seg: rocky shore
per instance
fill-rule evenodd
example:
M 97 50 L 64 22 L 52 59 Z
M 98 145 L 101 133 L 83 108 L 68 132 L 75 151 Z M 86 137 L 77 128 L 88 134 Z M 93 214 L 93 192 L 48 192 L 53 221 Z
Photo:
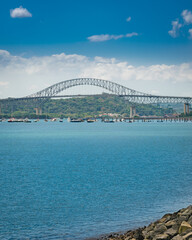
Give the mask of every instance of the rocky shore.
M 97 238 L 93 238 L 93 240 L 171 240 L 169 239 L 178 240 L 187 240 L 191 239 L 192 240 L 192 204 L 188 207 L 180 210 L 179 211 L 172 214 L 167 214 L 165 215 L 160 219 L 152 223 L 148 226 L 142 227 L 144 228 L 139 228 L 135 230 L 131 230 L 124 233 L 115 233 L 107 235 Z

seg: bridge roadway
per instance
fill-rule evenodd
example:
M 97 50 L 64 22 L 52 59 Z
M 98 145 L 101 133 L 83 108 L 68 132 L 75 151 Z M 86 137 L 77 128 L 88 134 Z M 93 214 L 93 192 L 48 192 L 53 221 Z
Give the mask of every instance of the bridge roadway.
M 181 103 L 192 104 L 192 98 L 188 97 L 170 96 L 150 95 L 122 95 L 110 94 L 106 94 L 106 96 L 115 96 L 122 97 L 129 101 L 133 103 L 147 104 L 158 103 Z M 61 98 L 65 98 L 88 97 L 101 96 L 105 96 L 104 94 L 80 94 L 74 95 L 70 94 L 72 95 L 66 95 L 46 96 L 38 96 L 30 97 L 12 98 L 0 99 L 0 102 L 5 102 L 20 101 L 33 100 L 44 99 Z

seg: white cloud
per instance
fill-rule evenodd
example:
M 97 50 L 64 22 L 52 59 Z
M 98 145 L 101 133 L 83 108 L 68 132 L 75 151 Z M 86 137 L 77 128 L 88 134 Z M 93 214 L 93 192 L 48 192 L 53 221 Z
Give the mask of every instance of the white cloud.
M 183 25 L 179 23 L 179 20 L 175 20 L 177 21 L 172 21 L 172 30 L 168 31 L 169 35 L 174 38 L 178 37 L 179 35 L 179 31 L 182 26 Z
M 7 82 L 0 81 L 0 86 L 6 86 L 10 83 Z
M 191 40 L 192 38 L 192 29 L 189 29 L 188 31 L 190 36 L 189 37 Z
M 58 82 L 73 78 L 84 77 L 90 77 L 104 79 L 113 81 L 136 90 L 148 93 L 154 93 L 154 89 L 161 95 L 181 95 L 192 96 L 192 63 L 185 63 L 178 65 L 167 65 L 163 64 L 147 66 L 134 66 L 125 61 L 119 61 L 114 58 L 110 58 L 96 57 L 92 59 L 85 56 L 76 54 L 68 55 L 64 53 L 41 57 L 34 57 L 26 58 L 12 55 L 8 52 L 0 49 L 0 78 L 2 82 L 0 84 L 0 98 L 26 96 Z M 83 86 L 80 93 L 85 93 L 89 90 L 91 94 L 99 91 L 92 86 Z M 64 93 L 70 93 L 79 94 L 79 88 L 71 88 Z M 104 91 L 102 88 L 100 92 Z
M 10 56 L 10 53 L 8 51 L 4 50 L 0 50 L 0 56 L 5 56 L 3 57 L 7 56 Z
M 188 10 L 183 10 L 181 14 L 181 15 L 183 18 L 186 24 L 192 24 L 192 12 Z
M 174 38 L 178 37 L 179 35 L 180 29 L 185 26 L 191 24 L 192 24 L 192 12 L 186 9 L 187 10 L 183 10 L 181 14 L 183 23 L 181 24 L 178 19 L 174 21 L 172 21 L 172 30 L 168 31 L 169 35 L 173 37 Z M 190 28 L 188 32 L 191 34 L 190 32 Z M 191 36 L 190 37 L 191 39 Z
M 122 38 L 127 38 L 125 37 L 129 38 L 134 36 L 138 36 L 138 33 L 132 32 L 134 33 L 129 33 L 125 35 L 111 35 L 107 34 L 95 35 L 88 37 L 87 39 L 92 42 L 101 42 L 111 40 L 113 40 L 111 39 L 116 40 Z
M 87 38 L 89 41 L 94 42 L 98 42 L 107 41 L 112 39 L 116 40 L 123 37 L 123 35 L 112 35 L 106 34 L 102 34 L 100 35 L 94 35 Z
M 138 36 L 138 33 L 134 32 L 133 33 L 129 33 L 124 36 L 128 38 L 135 36 Z
M 125 20 L 128 22 L 132 21 L 131 20 L 131 17 L 130 16 Z
M 21 5 L 19 8 L 11 9 L 10 12 L 10 16 L 13 18 L 21 18 L 32 17 L 32 15 L 27 9 L 22 7 Z

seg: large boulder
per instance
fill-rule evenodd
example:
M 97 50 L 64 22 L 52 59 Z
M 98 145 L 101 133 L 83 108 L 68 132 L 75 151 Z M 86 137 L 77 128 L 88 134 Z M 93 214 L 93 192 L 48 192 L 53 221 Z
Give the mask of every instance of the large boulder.
M 164 233 L 165 234 L 160 234 L 155 236 L 153 239 L 154 240 L 169 240 L 170 239 L 168 235 Z
M 188 232 L 190 233 L 185 234 L 183 237 L 184 240 L 187 240 L 192 239 L 192 232 Z
M 156 234 L 160 234 L 164 233 L 167 229 L 167 228 L 164 224 L 160 223 L 161 224 L 157 224 L 154 229 L 154 231 Z
M 166 223 L 165 224 L 166 227 L 168 228 L 172 228 L 176 230 L 178 230 L 179 226 L 179 224 L 175 221 L 177 220 L 171 220 Z
M 177 236 L 176 234 L 176 236 L 171 239 L 173 240 L 183 240 L 183 237 L 178 234 Z
M 172 238 L 176 235 L 178 234 L 178 233 L 177 229 L 169 228 L 166 232 L 165 230 L 165 234 L 166 234 Z
M 189 222 L 183 221 L 180 226 L 179 229 L 179 234 L 183 233 L 184 232 L 189 229 L 192 229 L 192 226 L 188 223 Z

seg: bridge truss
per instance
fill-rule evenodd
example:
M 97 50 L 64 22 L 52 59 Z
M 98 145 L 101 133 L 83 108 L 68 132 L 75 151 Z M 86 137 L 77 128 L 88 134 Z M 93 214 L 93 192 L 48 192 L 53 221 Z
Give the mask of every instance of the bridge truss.
M 125 100 L 126 100 L 132 103 L 144 104 L 163 103 L 177 103 L 192 104 L 192 97 L 188 97 L 166 96 L 161 96 L 148 94 L 134 90 L 113 82 L 106 80 L 99 79 L 93 78 L 77 78 L 75 79 L 67 80 L 60 82 L 28 96 L 20 98 L 13 98 L 1 99 L 0 102 L 21 101 L 28 101 L 32 100 L 37 101 L 43 101 L 43 102 L 47 99 L 51 98 L 58 97 L 57 94 L 69 88 L 71 88 L 75 86 L 84 85 L 92 85 L 100 87 L 109 91 L 114 95 L 125 98 Z M 87 96 L 89 95 L 63 95 L 63 97 L 76 97 Z

